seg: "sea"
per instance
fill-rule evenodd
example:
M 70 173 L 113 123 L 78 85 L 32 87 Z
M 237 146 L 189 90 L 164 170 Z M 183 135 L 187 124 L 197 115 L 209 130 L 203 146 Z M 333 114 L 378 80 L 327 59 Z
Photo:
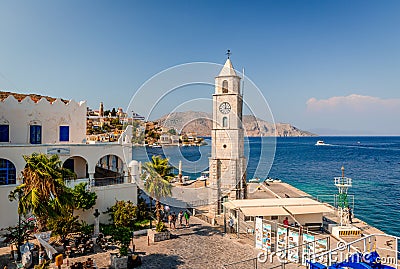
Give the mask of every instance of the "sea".
M 348 191 L 350 204 L 356 217 L 385 232 L 393 235 L 400 236 L 400 226 L 398 222 L 400 218 L 400 137 L 289 137 L 275 138 L 265 137 L 261 138 L 257 137 L 245 138 L 245 155 L 248 161 L 247 170 L 247 180 L 254 178 L 264 179 L 268 177 L 277 178 L 326 202 L 333 202 L 333 195 L 339 193 L 334 183 L 334 178 L 342 175 L 342 165 L 346 177 L 352 178 L 352 186 Z M 200 176 L 201 172 L 208 170 L 208 161 L 211 154 L 211 140 L 206 138 L 207 145 L 198 147 L 181 147 L 173 146 L 158 148 L 133 147 L 133 158 L 146 163 L 152 155 L 160 155 L 168 158 L 171 165 L 175 167 L 175 173 L 178 172 L 179 161 L 182 161 L 182 174 L 194 179 Z M 320 146 L 315 146 L 317 140 L 322 140 L 328 145 Z

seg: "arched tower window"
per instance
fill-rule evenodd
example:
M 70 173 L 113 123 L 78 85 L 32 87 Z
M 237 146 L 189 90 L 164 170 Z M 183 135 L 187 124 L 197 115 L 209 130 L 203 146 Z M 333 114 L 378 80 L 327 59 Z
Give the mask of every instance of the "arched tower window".
M 228 93 L 228 81 L 226 80 L 224 80 L 222 84 L 222 93 Z
M 223 127 L 228 127 L 228 121 L 227 117 L 223 117 L 222 122 Z

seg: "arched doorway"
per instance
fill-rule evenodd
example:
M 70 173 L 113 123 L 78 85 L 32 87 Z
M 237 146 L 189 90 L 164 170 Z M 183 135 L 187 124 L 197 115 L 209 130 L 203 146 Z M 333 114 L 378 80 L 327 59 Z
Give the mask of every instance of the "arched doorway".
M 124 183 L 124 169 L 123 171 L 124 165 L 122 159 L 115 155 L 106 155 L 99 159 L 98 163 L 96 164 L 94 177 L 95 181 L 95 185 L 98 186 L 117 184 Z
M 16 169 L 13 163 L 10 161 L 9 160 L 0 158 L 0 185 L 9 185 L 16 184 Z
M 88 164 L 86 160 L 82 157 L 78 156 L 73 156 L 64 161 L 63 166 L 63 168 L 66 168 L 72 171 L 76 174 L 77 178 L 78 179 L 89 178 L 88 169 Z

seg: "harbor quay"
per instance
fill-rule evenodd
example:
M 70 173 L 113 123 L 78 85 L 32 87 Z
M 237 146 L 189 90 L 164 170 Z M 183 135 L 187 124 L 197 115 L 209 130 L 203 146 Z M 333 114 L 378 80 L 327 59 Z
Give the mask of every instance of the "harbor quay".
M 223 214 L 214 220 L 208 213 L 205 205 L 189 208 L 195 214 L 190 217 L 189 227 L 181 227 L 177 225 L 176 229 L 170 229 L 171 239 L 154 243 L 149 242 L 146 235 L 135 235 L 129 248 L 134 248 L 136 253 L 141 256 L 142 264 L 139 268 L 283 268 L 304 268 L 308 266 L 301 261 L 301 256 L 286 256 L 275 249 L 275 245 L 279 244 L 273 227 L 271 238 L 271 251 L 256 248 L 256 230 L 254 218 L 244 218 L 238 222 L 233 231 L 229 229 L 229 220 L 224 221 Z M 324 215 L 323 229 L 306 228 L 302 233 L 314 236 L 316 241 L 329 238 L 326 250 L 342 247 L 331 256 L 339 262 L 355 252 L 364 250 L 369 251 L 377 250 L 384 263 L 398 269 L 395 258 L 396 248 L 396 243 L 391 236 L 373 236 L 383 232 L 357 218 L 353 218 L 353 225 L 361 230 L 361 235 L 338 238 L 329 233 L 325 228 L 328 223 L 339 222 L 338 210 L 331 206 L 332 211 Z M 281 199 L 289 198 L 302 199 L 310 195 L 286 183 L 248 183 L 248 200 Z M 68 259 L 69 264 L 81 261 L 82 262 L 90 258 L 95 262 L 97 268 L 110 268 L 110 256 L 114 251 L 104 251 L 95 244 L 95 254 L 72 258 Z M 10 247 L 2 247 L 0 251 L 0 264 L 11 269 L 15 268 L 15 263 L 9 260 Z M 304 246 L 300 242 L 295 249 L 304 250 Z M 276 225 L 283 227 L 283 221 L 275 220 Z M 290 246 L 286 246 L 285 254 L 291 254 Z M 360 240 L 359 242 L 346 246 L 346 244 L 356 240 Z M 69 268 L 66 261 L 60 268 Z M 299 231 L 294 225 L 292 229 Z M 323 261 L 323 257 L 315 259 Z M 359 239 L 367 238 L 366 242 Z M 192 185 L 185 188 L 194 188 Z M 179 210 L 177 207 L 170 210 Z M 290 219 L 289 226 L 293 225 Z
M 132 150 L 133 125 L 129 125 L 116 137 L 112 136 L 92 139 L 86 135 L 86 103 L 5 93 L 0 108 L 4 118 L 1 157 L 5 176 L 0 191 L 3 201 L 15 187 L 25 182 L 16 175 L 26 172 L 27 157 L 46 160 L 47 156 L 58 160 L 58 169 L 75 173 L 74 180 L 66 179 L 65 184 L 74 189 L 78 183 L 82 183 L 81 191 L 94 199 L 77 214 L 80 219 L 93 226 L 93 232 L 69 232 L 62 243 L 60 238 L 50 236 L 51 230 L 35 234 L 36 245 L 41 244 L 46 250 L 51 268 L 108 268 L 121 269 L 137 267 L 150 268 L 286 268 L 334 269 L 343 268 L 366 269 L 398 269 L 399 238 L 386 234 L 353 216 L 354 204 L 349 202 L 348 190 L 352 185 L 352 179 L 344 176 L 344 166 L 340 177 L 335 177 L 333 181 L 338 190 L 331 203 L 321 197 L 316 198 L 280 180 L 268 178 L 263 181 L 256 179 L 247 180 L 247 160 L 244 153 L 243 98 L 242 77 L 234 70 L 228 49 L 226 62 L 215 80 L 215 91 L 213 95 L 213 117 L 211 135 L 211 153 L 207 172 L 195 181 L 184 182 L 180 163 L 177 181 L 165 171 L 171 168 L 166 157 L 152 156 L 152 160 L 143 164 L 136 160 Z M 17 247 L 24 246 L 25 252 L 13 250 L 10 246 L 0 249 L 0 266 L 7 268 L 29 268 L 35 255 L 35 263 L 47 269 L 47 262 L 43 263 L 44 251 L 21 241 L 20 198 L 18 193 L 18 201 L 3 203 L 2 212 L 7 218 L 0 219 L 0 227 L 18 224 Z M 120 201 L 125 211 L 138 213 L 122 224 L 118 218 L 109 220 L 113 222 L 108 235 L 100 234 L 100 224 L 106 224 L 110 208 L 119 206 Z M 143 230 L 133 232 L 141 202 Z M 39 232 L 41 222 L 50 216 L 43 212 L 34 213 Z M 185 217 L 185 224 L 175 226 L 174 215 L 180 211 Z M 147 194 L 150 203 L 148 208 L 145 201 L 140 201 L 139 189 Z M 98 114 L 101 126 L 104 112 L 101 104 Z M 163 175 L 155 167 L 163 163 Z M 156 200 L 155 212 L 152 207 L 152 199 Z M 10 261 L 11 253 L 18 262 Z M 73 210 L 67 216 L 74 219 Z M 323 141 L 319 141 L 317 146 L 324 146 Z M 168 220 L 161 217 L 162 210 Z M 85 207 L 93 210 L 83 212 Z M 157 224 L 153 226 L 153 217 Z M 14 132 L 21 135 L 12 136 Z

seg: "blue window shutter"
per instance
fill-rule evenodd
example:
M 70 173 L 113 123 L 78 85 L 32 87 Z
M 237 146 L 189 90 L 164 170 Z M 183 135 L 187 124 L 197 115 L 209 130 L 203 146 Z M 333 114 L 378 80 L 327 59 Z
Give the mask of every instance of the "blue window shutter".
M 0 142 L 9 142 L 9 125 L 0 125 Z
M 69 126 L 60 126 L 60 139 L 58 140 L 63 141 L 69 141 Z
M 31 125 L 30 128 L 30 143 L 33 144 L 41 144 L 41 132 L 42 126 L 38 125 Z

